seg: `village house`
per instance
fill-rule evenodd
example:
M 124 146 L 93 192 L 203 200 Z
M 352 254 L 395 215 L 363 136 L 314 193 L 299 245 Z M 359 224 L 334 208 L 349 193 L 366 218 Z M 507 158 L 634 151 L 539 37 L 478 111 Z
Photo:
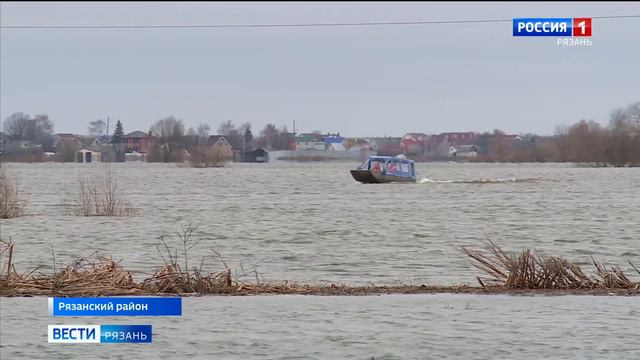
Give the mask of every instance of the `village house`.
M 450 146 L 449 153 L 450 157 L 457 158 L 463 158 L 467 159 L 470 158 L 474 158 L 478 156 L 478 153 L 476 145 L 458 145 L 454 146 Z
M 369 143 L 370 149 L 380 156 L 397 156 L 403 152 L 401 145 L 402 138 L 396 137 L 376 137 L 374 138 L 370 138 L 364 139 Z
M 325 150 L 326 146 L 322 136 L 315 134 L 302 134 L 295 137 L 295 150 Z
M 250 162 L 265 163 L 269 161 L 269 153 L 263 149 L 261 148 L 257 148 L 253 150 L 246 152 L 243 160 L 246 162 Z
M 367 140 L 359 138 L 346 138 L 343 143 L 346 150 L 347 151 L 367 151 L 371 150 L 371 146 Z
M 426 156 L 426 147 L 429 135 L 422 133 L 407 133 L 401 138 L 400 145 L 402 149 L 404 155 L 411 158 L 416 158 L 421 159 Z
M 453 157 L 454 153 L 458 152 L 457 147 L 475 145 L 478 137 L 477 133 L 469 132 L 449 132 L 447 133 L 442 133 L 431 137 L 427 142 L 427 154 L 434 159 L 444 159 Z
M 60 134 L 56 134 L 55 133 L 53 146 L 57 149 L 60 144 L 63 143 L 68 146 L 72 148 L 81 148 L 83 145 L 82 141 L 76 136 L 72 134 L 68 133 L 58 133 Z
M 125 146 L 125 153 L 140 153 L 145 154 L 148 152 L 150 141 L 150 136 L 146 133 L 142 131 L 134 131 L 122 136 L 122 142 Z
M 216 149 L 220 149 L 224 157 L 234 158 L 234 151 L 232 146 L 225 136 L 221 135 L 212 135 L 208 137 L 207 146 Z
M 334 151 L 342 152 L 346 151 L 346 149 L 343 143 L 330 143 L 325 145 L 327 150 Z
M 328 134 L 323 136 L 322 138 L 325 144 L 325 148 L 328 150 L 335 151 L 346 151 L 344 144 L 344 142 L 345 138 L 341 136 L 338 132 L 337 134 Z

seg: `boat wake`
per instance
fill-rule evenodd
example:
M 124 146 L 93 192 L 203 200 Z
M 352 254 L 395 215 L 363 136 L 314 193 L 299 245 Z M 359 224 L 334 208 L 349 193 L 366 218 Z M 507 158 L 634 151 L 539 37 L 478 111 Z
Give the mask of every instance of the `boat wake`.
M 503 178 L 490 179 L 484 178 L 480 179 L 464 180 L 436 180 L 427 178 L 424 178 L 419 181 L 420 184 L 445 183 L 464 184 L 486 184 L 509 183 L 514 183 L 533 182 L 539 180 L 535 178 L 524 178 L 520 179 L 516 178 L 511 178 L 501 179 Z

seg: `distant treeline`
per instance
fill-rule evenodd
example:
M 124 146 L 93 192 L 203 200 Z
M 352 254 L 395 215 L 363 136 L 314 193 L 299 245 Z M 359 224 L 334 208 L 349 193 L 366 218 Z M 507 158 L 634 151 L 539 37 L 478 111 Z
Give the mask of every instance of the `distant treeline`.
M 511 142 L 505 141 L 494 141 L 491 145 L 490 157 L 478 157 L 477 161 L 518 162 L 570 162 L 587 164 L 595 166 L 640 166 L 640 101 L 625 108 L 618 109 L 611 113 L 609 126 L 603 126 L 592 120 L 582 120 L 570 126 L 559 126 L 554 136 L 546 137 L 528 136 L 526 141 Z
M 522 135 L 515 140 L 515 135 L 507 135 L 497 129 L 492 133 L 479 134 L 475 145 L 477 157 L 464 157 L 470 161 L 505 162 L 567 162 L 582 163 L 595 166 L 640 166 L 640 102 L 636 102 L 624 108 L 619 108 L 611 113 L 608 125 L 604 126 L 592 120 L 582 120 L 570 126 L 558 126 L 554 136 Z M 111 151 L 121 151 L 124 133 L 122 122 L 117 121 L 114 131 L 110 136 L 108 122 L 100 119 L 90 122 L 88 127 L 89 137 L 78 136 L 76 141 L 65 141 L 70 134 L 53 134 L 54 123 L 45 114 L 32 117 L 23 113 L 16 113 L 5 119 L 0 137 L 0 159 L 12 161 L 43 161 L 42 153 L 54 153 L 56 161 L 74 161 L 76 150 L 81 146 L 92 146 Z M 199 163 L 219 162 L 231 156 L 211 151 L 209 143 L 210 126 L 203 122 L 195 128 L 186 129 L 183 120 L 170 116 L 157 121 L 146 131 L 139 131 L 149 136 L 146 162 L 179 162 L 185 159 L 186 154 L 194 154 Z M 252 125 L 247 122 L 237 127 L 231 120 L 222 123 L 216 133 L 224 136 L 235 153 L 249 151 L 257 147 L 269 150 L 287 150 L 292 148 L 295 135 L 284 127 L 280 129 L 269 123 L 255 137 L 252 131 Z

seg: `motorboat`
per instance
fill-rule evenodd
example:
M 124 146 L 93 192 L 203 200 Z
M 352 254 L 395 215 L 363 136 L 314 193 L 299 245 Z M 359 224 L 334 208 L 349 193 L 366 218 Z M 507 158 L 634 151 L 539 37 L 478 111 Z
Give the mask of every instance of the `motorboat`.
M 350 171 L 354 179 L 362 183 L 380 183 L 403 182 L 416 182 L 415 167 L 414 162 L 401 156 L 396 157 L 386 156 L 370 156 L 367 160 L 360 165 L 357 169 Z

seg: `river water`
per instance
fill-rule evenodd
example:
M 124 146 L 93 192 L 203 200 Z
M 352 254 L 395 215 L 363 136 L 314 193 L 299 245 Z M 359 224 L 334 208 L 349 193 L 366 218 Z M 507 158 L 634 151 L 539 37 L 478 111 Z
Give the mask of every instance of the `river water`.
M 19 271 L 39 266 L 41 271 L 51 271 L 54 257 L 58 266 L 96 251 L 122 260 L 121 264 L 143 278 L 161 266 L 158 234 L 167 233 L 169 247 L 183 247 L 174 235 L 178 226 L 191 222 L 199 225 L 192 238 L 191 264 L 203 262 L 206 270 L 221 270 L 222 264 L 214 248 L 241 279 L 267 281 L 336 282 L 352 284 L 474 284 L 477 272 L 461 254 L 460 246 L 480 246 L 486 236 L 508 251 L 531 247 L 548 254 L 564 256 L 588 267 L 592 257 L 609 265 L 618 265 L 633 277 L 628 261 L 640 264 L 640 169 L 581 168 L 563 164 L 417 164 L 418 184 L 360 185 L 347 173 L 357 163 L 274 163 L 264 164 L 233 164 L 226 168 L 197 169 L 169 164 L 126 163 L 109 165 L 122 192 L 138 213 L 132 217 L 79 217 L 67 215 L 66 207 L 77 195 L 79 177 L 103 174 L 105 164 L 8 164 L 8 171 L 19 181 L 28 216 L 2 221 L 1 236 L 17 243 L 13 261 Z M 179 320 L 158 320 L 158 339 L 153 357 L 192 352 L 208 358 L 215 356 L 243 358 L 280 355 L 322 358 L 366 358 L 485 357 L 545 356 L 554 358 L 557 350 L 569 357 L 615 357 L 609 352 L 628 345 L 629 354 L 638 354 L 638 298 L 580 297 L 429 296 L 196 298 L 187 300 L 190 314 Z M 46 332 L 46 312 L 22 316 L 41 299 L 2 299 L 2 353 L 31 357 L 25 348 L 27 342 L 46 352 L 80 354 L 75 347 L 50 348 L 36 335 L 25 336 L 31 329 Z M 133 353 L 148 357 L 148 349 L 135 346 Z M 466 309 L 466 303 L 483 304 L 475 310 Z M 194 322 L 183 321 L 190 315 Z
M 183 299 L 183 316 L 179 318 L 86 318 L 48 318 L 46 298 L 1 298 L 1 349 L 2 359 L 67 359 L 71 358 L 140 359 L 441 359 L 636 359 L 640 358 L 640 301 L 635 297 L 598 297 L 582 296 L 532 297 L 489 295 L 443 295 L 396 295 L 348 297 L 286 296 L 263 296 L 235 297 L 213 296 Z M 151 324 L 153 328 L 153 344 L 47 344 L 47 324 Z

